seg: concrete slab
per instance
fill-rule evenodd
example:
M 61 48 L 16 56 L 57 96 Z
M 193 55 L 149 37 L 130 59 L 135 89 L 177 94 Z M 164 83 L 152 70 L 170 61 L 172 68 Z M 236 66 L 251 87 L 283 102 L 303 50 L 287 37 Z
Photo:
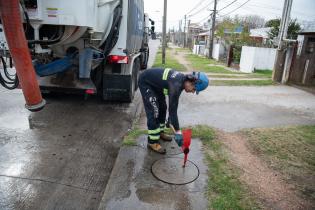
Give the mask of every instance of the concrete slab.
M 0 171 L 0 209 L 68 209 L 97 209 L 101 199 L 121 144 L 122 137 L 131 127 L 132 122 L 137 118 L 142 109 L 142 100 L 139 92 L 136 93 L 135 99 L 132 104 L 120 103 L 104 103 L 94 97 L 84 100 L 83 96 L 67 95 L 51 95 L 45 96 L 47 103 L 46 107 L 39 113 L 31 113 L 23 107 L 25 103 L 21 90 L 6 90 L 0 86 Z M 160 41 L 152 41 L 150 45 L 150 51 L 149 66 L 153 63 L 158 46 Z
M 116 209 L 133 210 L 135 209 L 140 210 L 144 209 L 161 210 L 189 210 L 187 209 L 202 210 L 207 209 L 207 200 L 205 194 L 207 183 L 207 167 L 205 166 L 204 159 L 202 152 L 202 143 L 197 139 L 192 139 L 191 150 L 188 159 L 194 162 L 198 167 L 200 171 L 199 177 L 192 183 L 185 185 L 173 185 L 167 184 L 156 179 L 151 172 L 151 165 L 157 160 L 168 156 L 157 154 L 143 147 L 146 143 L 147 139 L 145 135 L 144 135 L 137 139 L 137 146 L 125 146 L 121 148 L 111 175 L 109 180 L 100 205 L 99 210 L 112 210 Z M 183 158 L 183 154 L 173 155 L 171 156 Z
M 21 92 L 17 90 L 15 92 L 1 91 L 0 96 L 3 100 L 1 104 L 0 123 L 0 209 L 97 209 L 120 147 L 122 136 L 130 129 L 133 122 L 142 109 L 142 101 L 138 91 L 133 104 L 119 103 L 104 103 L 94 98 L 85 101 L 82 96 L 64 95 L 54 95 L 45 97 L 47 101 L 45 109 L 37 113 L 30 113 L 24 107 L 24 102 Z
M 245 128 L 282 126 L 289 125 L 302 125 L 315 124 L 315 96 L 309 93 L 290 86 L 272 86 L 250 87 L 216 86 L 210 86 L 198 95 L 188 94 L 183 92 L 180 98 L 178 113 L 179 119 L 181 126 L 188 126 L 200 124 L 204 124 L 227 131 L 236 131 Z

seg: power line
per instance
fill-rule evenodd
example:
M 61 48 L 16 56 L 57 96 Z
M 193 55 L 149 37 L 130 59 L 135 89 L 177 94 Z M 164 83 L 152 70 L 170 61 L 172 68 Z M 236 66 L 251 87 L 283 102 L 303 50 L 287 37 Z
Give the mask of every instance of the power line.
M 193 9 L 192 9 L 188 12 L 186 13 L 187 15 L 193 11 L 201 5 L 203 4 L 201 3 L 206 1 L 207 0 L 202 0 L 198 2 Z
M 202 23 L 207 20 L 211 17 L 212 13 L 211 14 L 206 16 L 206 17 L 201 19 L 200 21 L 197 21 L 195 22 L 199 24 Z
M 191 17 L 197 14 L 203 10 L 207 9 L 207 7 L 211 5 L 214 1 L 212 1 L 204 7 L 199 10 L 196 12 L 188 16 Z
M 223 17 L 228 15 L 232 13 L 240 8 L 250 1 L 251 0 L 248 0 L 235 9 L 231 11 L 230 12 L 223 15 L 220 15 L 220 17 Z
M 228 7 L 237 1 L 239 0 L 234 0 L 234 1 L 222 8 L 218 10 L 218 12 Z

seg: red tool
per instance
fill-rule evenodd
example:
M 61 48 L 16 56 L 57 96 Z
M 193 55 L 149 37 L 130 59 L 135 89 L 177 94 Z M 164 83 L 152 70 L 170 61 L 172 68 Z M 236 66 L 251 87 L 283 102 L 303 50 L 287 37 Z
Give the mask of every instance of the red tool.
M 183 141 L 182 149 L 184 153 L 184 162 L 183 167 L 185 167 L 187 160 L 189 151 L 189 147 L 191 143 L 192 130 L 190 129 L 184 129 L 183 131 L 182 129 Z
M 182 132 L 183 137 L 183 141 L 182 150 L 184 154 L 184 162 L 183 167 L 185 167 L 187 160 L 189 151 L 189 147 L 191 143 L 192 129 L 183 129 Z M 176 134 L 176 131 L 172 125 L 171 124 L 169 125 L 174 134 Z

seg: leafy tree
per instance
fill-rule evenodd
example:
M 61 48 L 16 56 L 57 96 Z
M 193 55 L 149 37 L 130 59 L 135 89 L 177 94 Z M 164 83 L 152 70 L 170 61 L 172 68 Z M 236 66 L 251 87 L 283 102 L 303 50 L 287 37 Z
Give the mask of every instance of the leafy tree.
M 291 20 L 288 27 L 287 38 L 290 39 L 296 39 L 298 34 L 301 29 L 300 24 L 296 22 L 298 21 L 295 19 L 293 20 Z M 279 33 L 280 23 L 280 19 L 272 19 L 268 21 L 267 22 L 265 26 L 267 27 L 271 27 L 271 29 L 269 33 L 269 38 L 272 39 L 275 37 L 277 37 Z
M 217 26 L 216 35 L 225 39 L 225 41 L 236 44 L 240 44 L 245 43 L 249 41 L 249 28 L 247 24 L 242 23 L 241 19 L 240 17 L 236 15 L 234 18 L 227 17 L 222 20 L 221 22 L 217 23 Z M 239 34 L 234 33 L 235 30 L 241 26 L 243 27 L 243 31 Z M 226 33 L 227 31 L 228 35 L 226 35 L 225 31 Z

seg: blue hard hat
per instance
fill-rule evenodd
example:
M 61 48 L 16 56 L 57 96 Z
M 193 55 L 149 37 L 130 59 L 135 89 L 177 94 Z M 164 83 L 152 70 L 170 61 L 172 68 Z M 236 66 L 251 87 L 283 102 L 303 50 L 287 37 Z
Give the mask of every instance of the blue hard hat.
M 202 72 L 193 72 L 193 74 L 196 78 L 197 79 L 195 83 L 196 94 L 199 94 L 199 92 L 207 88 L 209 84 L 209 80 L 206 74 Z

